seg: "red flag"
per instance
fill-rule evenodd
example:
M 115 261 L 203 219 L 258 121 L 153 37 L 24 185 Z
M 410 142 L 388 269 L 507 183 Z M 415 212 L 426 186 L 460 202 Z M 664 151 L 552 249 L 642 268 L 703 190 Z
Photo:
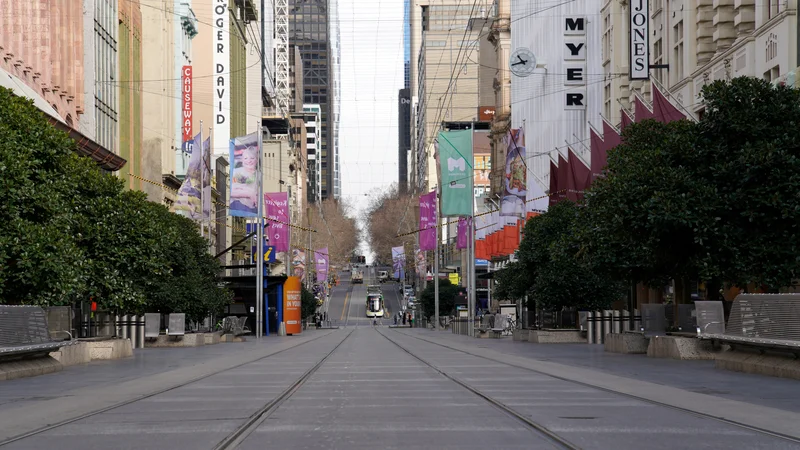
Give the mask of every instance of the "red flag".
M 633 123 L 633 121 L 626 111 L 623 109 L 621 109 L 621 120 L 620 131 L 624 130 L 627 126 Z
M 603 123 L 603 140 L 606 146 L 606 151 L 610 150 L 618 146 L 621 142 L 621 138 L 619 133 L 614 127 L 604 120 Z M 624 117 L 626 115 L 623 113 Z
M 662 122 L 667 123 L 674 121 L 685 119 L 685 115 L 679 111 L 676 107 L 672 105 L 669 101 L 658 89 L 654 84 L 653 86 L 653 108 L 656 119 Z
M 504 237 L 503 250 L 506 255 L 513 253 L 516 249 L 518 245 L 518 228 L 514 225 L 506 225 L 504 228 Z
M 567 199 L 567 192 L 572 189 L 574 189 L 574 186 L 571 182 L 570 170 L 568 161 L 559 153 L 558 162 L 558 189 L 559 193 L 557 197 L 557 201 Z
M 549 180 L 550 184 L 550 188 L 549 205 L 552 206 L 558 201 L 558 197 L 557 193 L 558 189 L 558 168 L 555 163 L 551 159 L 550 164 L 550 178 Z
M 656 119 L 655 114 L 646 106 L 642 100 L 636 97 L 634 102 L 635 104 L 635 117 L 637 123 L 647 119 Z
M 602 139 L 592 128 L 590 128 L 591 174 L 591 178 L 590 183 L 602 174 L 602 169 L 606 166 L 607 152 L 608 149 L 603 137 Z
M 570 171 L 568 176 L 572 187 L 567 196 L 571 201 L 576 202 L 584 197 L 584 191 L 591 185 L 592 174 L 590 168 L 586 166 L 580 158 L 570 149 L 568 151 L 568 159 Z

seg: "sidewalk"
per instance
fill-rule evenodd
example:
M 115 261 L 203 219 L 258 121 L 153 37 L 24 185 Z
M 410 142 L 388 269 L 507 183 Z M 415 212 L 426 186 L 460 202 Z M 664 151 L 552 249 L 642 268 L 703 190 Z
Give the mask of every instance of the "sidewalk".
M 714 361 L 702 360 L 679 360 L 650 358 L 645 355 L 623 354 L 605 352 L 602 345 L 576 344 L 541 344 L 513 341 L 509 338 L 499 339 L 478 339 L 452 334 L 449 330 L 440 332 L 415 328 L 411 334 L 406 330 L 396 330 L 414 336 L 417 332 L 420 337 L 433 338 L 445 345 L 455 343 L 486 349 L 509 355 L 594 370 L 608 374 L 677 388 L 692 392 L 800 413 L 800 382 L 794 380 L 728 371 L 714 368 Z
M 95 361 L 85 364 L 65 367 L 59 372 L 33 377 L 4 381 L 0 381 L 0 409 L 8 409 L 35 402 L 69 396 L 71 391 L 84 388 L 101 388 L 152 375 L 201 364 L 218 358 L 244 354 L 270 346 L 292 341 L 292 337 L 269 336 L 259 342 L 250 336 L 246 342 L 236 343 L 225 343 L 196 347 L 172 348 L 153 348 L 135 349 L 133 358 Z M 303 332 L 303 336 L 310 335 L 316 331 L 308 330 Z

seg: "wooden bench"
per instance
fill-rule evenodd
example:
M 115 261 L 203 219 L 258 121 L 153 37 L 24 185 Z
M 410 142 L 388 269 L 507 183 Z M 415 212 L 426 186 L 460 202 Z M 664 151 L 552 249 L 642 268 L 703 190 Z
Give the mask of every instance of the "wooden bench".
M 6 360 L 41 357 L 66 346 L 73 345 L 77 341 L 53 341 L 50 336 L 46 314 L 42 308 L 34 306 L 22 306 L 0 305 L 0 360 Z
M 795 357 L 800 358 L 800 294 L 740 294 L 733 302 L 728 322 L 722 333 L 718 332 L 719 327 L 713 332 L 707 332 L 714 325 L 718 325 L 719 320 L 711 320 L 701 326 L 701 320 L 698 320 L 698 334 L 700 338 L 730 345 L 733 350 L 739 347 L 755 349 L 762 353 L 767 350 L 793 353 Z

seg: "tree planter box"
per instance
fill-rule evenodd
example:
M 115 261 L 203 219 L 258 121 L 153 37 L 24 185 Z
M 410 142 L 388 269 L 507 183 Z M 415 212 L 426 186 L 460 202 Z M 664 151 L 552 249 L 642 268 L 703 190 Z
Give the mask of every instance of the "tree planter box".
M 610 333 L 605 336 L 604 350 L 610 352 L 628 354 L 646 354 L 648 350 L 649 339 L 642 334 L 638 333 Z
M 191 334 L 187 334 L 180 336 L 175 336 L 159 335 L 155 340 L 149 339 L 145 341 L 145 347 L 153 348 L 176 347 L 193 347 L 205 345 L 205 333 L 195 333 Z
M 514 330 L 513 333 L 513 340 L 516 341 L 522 341 L 527 342 L 529 339 L 529 337 L 531 330 L 525 329 L 521 329 L 523 330 Z
M 647 356 L 657 358 L 666 358 L 684 360 L 714 360 L 721 350 L 715 350 L 711 341 L 694 338 L 670 336 L 656 336 L 650 339 L 647 351 Z
M 715 367 L 722 369 L 747 373 L 800 380 L 800 360 L 796 360 L 793 356 L 774 354 L 760 354 L 755 352 L 745 351 L 737 349 L 733 351 L 726 351 L 719 353 L 715 359 Z
M 550 330 L 530 330 L 528 341 L 534 343 L 548 344 L 565 343 L 586 343 L 587 341 L 585 337 L 584 338 L 579 330 L 561 329 L 554 329 Z

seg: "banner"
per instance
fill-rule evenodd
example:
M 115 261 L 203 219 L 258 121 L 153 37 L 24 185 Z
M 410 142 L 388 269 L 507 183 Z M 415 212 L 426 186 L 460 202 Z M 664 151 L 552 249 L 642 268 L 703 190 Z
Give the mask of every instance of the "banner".
M 450 131 L 440 132 L 438 141 L 439 163 L 441 171 L 441 216 L 456 216 L 460 215 L 471 216 L 473 212 L 473 169 L 472 130 Z
M 326 247 L 318 250 L 314 252 L 314 256 L 316 265 L 317 282 L 323 282 L 327 281 L 328 275 L 329 260 L 328 253 L 328 248 Z
M 468 242 L 472 217 L 466 216 L 468 217 L 459 217 L 458 221 L 457 232 L 457 249 L 466 249 L 468 246 Z
M 404 277 L 405 255 L 403 245 L 398 247 L 394 247 L 391 249 L 393 265 L 394 274 L 394 278 L 402 280 Z
M 436 203 L 436 191 L 431 192 L 420 196 L 420 224 L 419 245 L 422 250 L 435 250 L 437 229 L 432 227 L 437 226 Z
M 521 129 L 512 129 L 505 138 L 507 149 L 506 162 L 503 183 L 503 196 L 500 207 L 501 212 L 501 216 L 520 216 L 524 215 L 527 192 L 527 169 L 525 159 L 526 155 L 524 143 L 524 136 Z
M 305 278 L 306 264 L 306 251 L 303 249 L 292 249 L 292 275 L 302 280 L 306 279 Z
M 288 225 L 289 221 L 288 212 L 288 192 L 280 192 L 278 193 L 264 193 L 264 200 L 265 210 L 268 226 L 269 245 L 275 246 L 277 252 L 289 252 L 289 232 Z
M 176 213 L 194 220 L 201 220 L 201 176 L 202 172 L 201 168 L 202 160 L 201 162 L 202 153 L 200 150 L 200 133 L 191 141 L 187 142 L 185 149 L 190 155 L 189 163 L 187 167 L 185 178 L 178 192 L 175 207 Z
M 192 97 L 193 91 L 192 86 L 192 66 L 186 65 L 182 67 L 181 75 L 182 79 L 182 141 L 186 142 L 191 140 L 192 128 L 192 116 L 193 112 Z
M 203 142 L 203 157 L 202 155 L 204 173 L 203 178 L 203 220 L 207 220 L 211 217 L 212 205 L 212 199 L 211 178 L 212 174 L 211 167 L 211 157 L 210 153 L 211 147 L 211 139 L 209 138 Z
M 261 175 L 258 132 L 230 140 L 230 168 L 231 178 L 229 215 L 239 217 L 258 217 L 258 185 Z
M 416 271 L 417 275 L 422 276 L 426 274 L 427 268 L 427 264 L 425 252 L 418 247 L 416 247 L 415 251 Z

